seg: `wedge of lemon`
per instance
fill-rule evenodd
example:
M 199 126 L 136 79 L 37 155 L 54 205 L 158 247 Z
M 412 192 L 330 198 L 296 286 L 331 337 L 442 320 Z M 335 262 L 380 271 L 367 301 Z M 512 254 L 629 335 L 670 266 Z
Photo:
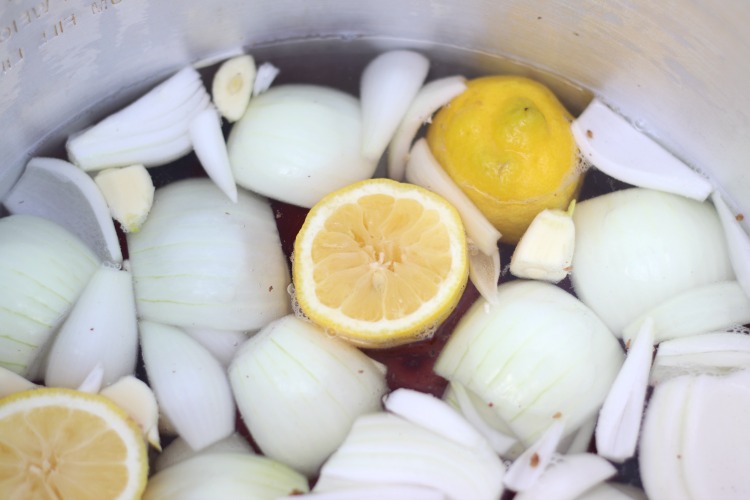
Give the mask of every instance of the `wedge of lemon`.
M 343 337 L 356 345 L 368 347 L 388 347 L 429 337 L 455 307 L 467 282 L 467 249 L 465 233 L 459 214 L 445 199 L 418 186 L 384 179 L 370 179 L 353 184 L 328 195 L 311 209 L 295 241 L 293 265 L 295 296 L 302 313 L 330 333 Z
M 67 499 L 138 499 L 145 488 L 148 471 L 146 445 L 138 426 L 125 412 L 105 397 L 62 388 L 42 388 L 25 391 L 0 399 L 0 498 Z

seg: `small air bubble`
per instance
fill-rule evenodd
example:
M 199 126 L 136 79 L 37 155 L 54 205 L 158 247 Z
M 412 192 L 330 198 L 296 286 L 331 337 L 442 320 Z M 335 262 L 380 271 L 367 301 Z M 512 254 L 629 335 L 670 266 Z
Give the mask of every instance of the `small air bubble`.
M 642 119 L 638 119 L 633 122 L 633 124 L 634 128 L 639 131 L 642 132 L 646 132 L 647 128 L 647 122 Z
M 111 262 L 107 261 L 102 263 L 102 266 L 106 268 L 117 270 L 122 270 L 123 266 L 121 263 L 115 262 Z

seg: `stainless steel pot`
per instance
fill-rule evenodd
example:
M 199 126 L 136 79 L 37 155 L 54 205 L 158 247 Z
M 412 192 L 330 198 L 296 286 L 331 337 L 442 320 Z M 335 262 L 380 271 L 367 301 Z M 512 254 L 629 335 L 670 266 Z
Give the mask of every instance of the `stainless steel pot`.
M 741 211 L 750 212 L 750 64 L 746 63 L 750 47 L 750 1 L 732 0 L 718 3 L 695 0 L 648 1 L 644 0 L 461 0 L 270 0 L 198 2 L 167 0 L 4 0 L 0 15 L 0 117 L 4 120 L 0 137 L 0 199 L 11 186 L 30 155 L 48 152 L 75 128 L 93 117 L 92 108 L 112 109 L 182 65 L 240 49 L 290 40 L 366 40 L 370 43 L 420 44 L 461 48 L 461 57 L 479 65 L 491 54 L 505 57 L 564 77 L 602 97 L 688 163 L 710 175 Z

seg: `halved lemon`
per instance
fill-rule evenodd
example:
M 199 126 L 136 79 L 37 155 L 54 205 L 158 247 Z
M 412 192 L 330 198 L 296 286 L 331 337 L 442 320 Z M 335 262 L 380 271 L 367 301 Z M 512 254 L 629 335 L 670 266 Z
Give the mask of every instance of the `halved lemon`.
M 295 240 L 293 266 L 295 296 L 302 313 L 329 332 L 364 347 L 388 347 L 429 337 L 455 307 L 467 282 L 467 249 L 465 233 L 459 214 L 445 199 L 421 187 L 384 179 L 371 179 L 353 184 L 328 195 L 312 208 Z
M 40 388 L 17 393 L 0 400 L 0 498 L 67 499 L 138 499 L 145 488 L 148 470 L 146 445 L 138 426 L 126 413 L 106 397 L 63 388 Z

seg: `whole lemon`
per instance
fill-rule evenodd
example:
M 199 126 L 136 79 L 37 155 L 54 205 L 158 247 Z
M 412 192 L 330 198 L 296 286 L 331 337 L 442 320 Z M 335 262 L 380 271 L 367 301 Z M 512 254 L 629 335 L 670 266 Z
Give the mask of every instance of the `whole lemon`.
M 467 90 L 453 100 L 436 114 L 427 132 L 427 141 L 434 156 L 454 181 L 503 235 L 501 241 L 516 244 L 537 213 L 547 208 L 565 209 L 577 194 L 582 176 L 578 164 L 577 150 L 570 127 L 572 117 L 550 89 L 538 82 L 524 77 L 505 75 L 479 78 L 469 81 Z

